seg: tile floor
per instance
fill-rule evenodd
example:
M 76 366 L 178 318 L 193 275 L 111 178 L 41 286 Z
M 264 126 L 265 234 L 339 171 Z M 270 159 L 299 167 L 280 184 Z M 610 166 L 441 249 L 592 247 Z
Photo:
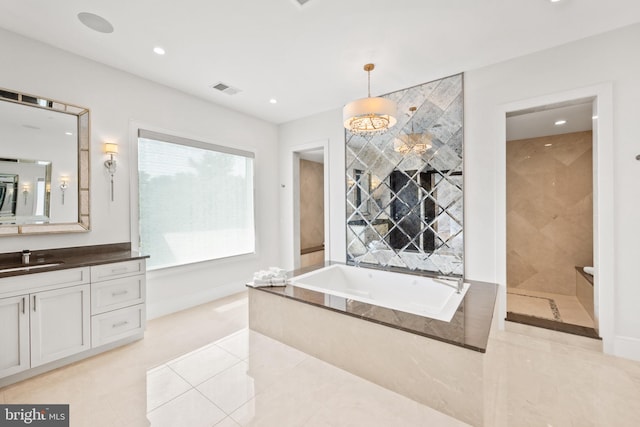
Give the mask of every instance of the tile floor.
M 127 346 L 1 389 L 0 403 L 71 403 L 71 426 L 169 426 L 173 427 L 220 426 L 314 427 L 323 426 L 461 426 L 465 424 L 257 333 L 247 330 L 247 301 L 245 292 L 149 322 L 145 339 Z M 497 427 L 541 426 L 622 427 L 640 426 L 640 363 L 603 355 L 600 341 L 509 323 L 506 331 L 493 331 L 486 356 L 486 372 L 496 373 L 485 378 L 486 426 Z
M 508 311 L 516 313 L 529 315 L 554 320 L 554 316 L 552 311 L 549 307 L 548 299 L 552 299 L 556 304 L 562 322 L 577 325 L 594 328 L 594 322 L 576 296 L 563 295 L 551 293 L 509 288 L 507 296 L 507 305 Z

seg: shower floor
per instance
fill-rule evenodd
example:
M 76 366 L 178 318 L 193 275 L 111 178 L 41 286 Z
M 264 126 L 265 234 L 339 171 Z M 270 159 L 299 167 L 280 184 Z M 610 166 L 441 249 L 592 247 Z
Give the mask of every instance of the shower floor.
M 572 296 L 510 288 L 507 294 L 507 320 L 515 321 L 545 328 L 559 330 L 580 335 L 597 337 L 594 322 L 576 296 Z

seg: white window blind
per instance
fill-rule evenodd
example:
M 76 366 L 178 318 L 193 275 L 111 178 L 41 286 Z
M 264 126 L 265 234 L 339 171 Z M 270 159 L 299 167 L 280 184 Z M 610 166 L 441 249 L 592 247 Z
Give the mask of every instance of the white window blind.
M 140 129 L 138 140 L 140 250 L 151 256 L 147 264 L 150 269 L 173 266 L 246 254 L 255 252 L 253 168 L 254 153 Z

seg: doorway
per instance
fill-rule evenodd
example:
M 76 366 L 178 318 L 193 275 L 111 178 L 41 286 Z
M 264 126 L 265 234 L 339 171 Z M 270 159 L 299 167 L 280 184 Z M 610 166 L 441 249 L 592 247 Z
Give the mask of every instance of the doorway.
M 313 144 L 297 147 L 293 151 L 293 221 L 294 225 L 293 240 L 293 265 L 296 269 L 324 263 L 329 257 L 329 197 L 328 193 L 329 169 L 326 161 L 328 157 L 328 145 L 323 143 L 319 145 Z
M 595 97 L 591 97 L 508 112 L 506 116 L 506 259 L 507 275 L 506 320 L 595 338 L 599 337 L 594 302 L 594 210 L 593 123 L 596 119 Z

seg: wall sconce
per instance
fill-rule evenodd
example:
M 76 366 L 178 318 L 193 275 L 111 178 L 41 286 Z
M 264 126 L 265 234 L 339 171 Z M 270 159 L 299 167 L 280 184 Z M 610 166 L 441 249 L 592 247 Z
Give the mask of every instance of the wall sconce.
M 24 185 L 23 183 L 23 191 L 22 191 L 24 198 L 24 203 L 26 206 L 30 188 L 30 184 L 29 183 L 25 183 Z
M 114 155 L 118 154 L 118 145 L 114 143 L 104 143 L 104 152 L 109 155 L 110 155 L 110 159 L 105 161 L 104 164 L 111 178 L 110 183 L 111 197 L 111 201 L 114 201 L 114 175 L 116 171 L 116 160 L 114 159 Z
M 65 175 L 61 175 L 63 176 L 60 176 L 60 182 L 61 198 L 61 202 L 63 206 L 65 203 L 65 192 L 68 187 L 69 177 Z

